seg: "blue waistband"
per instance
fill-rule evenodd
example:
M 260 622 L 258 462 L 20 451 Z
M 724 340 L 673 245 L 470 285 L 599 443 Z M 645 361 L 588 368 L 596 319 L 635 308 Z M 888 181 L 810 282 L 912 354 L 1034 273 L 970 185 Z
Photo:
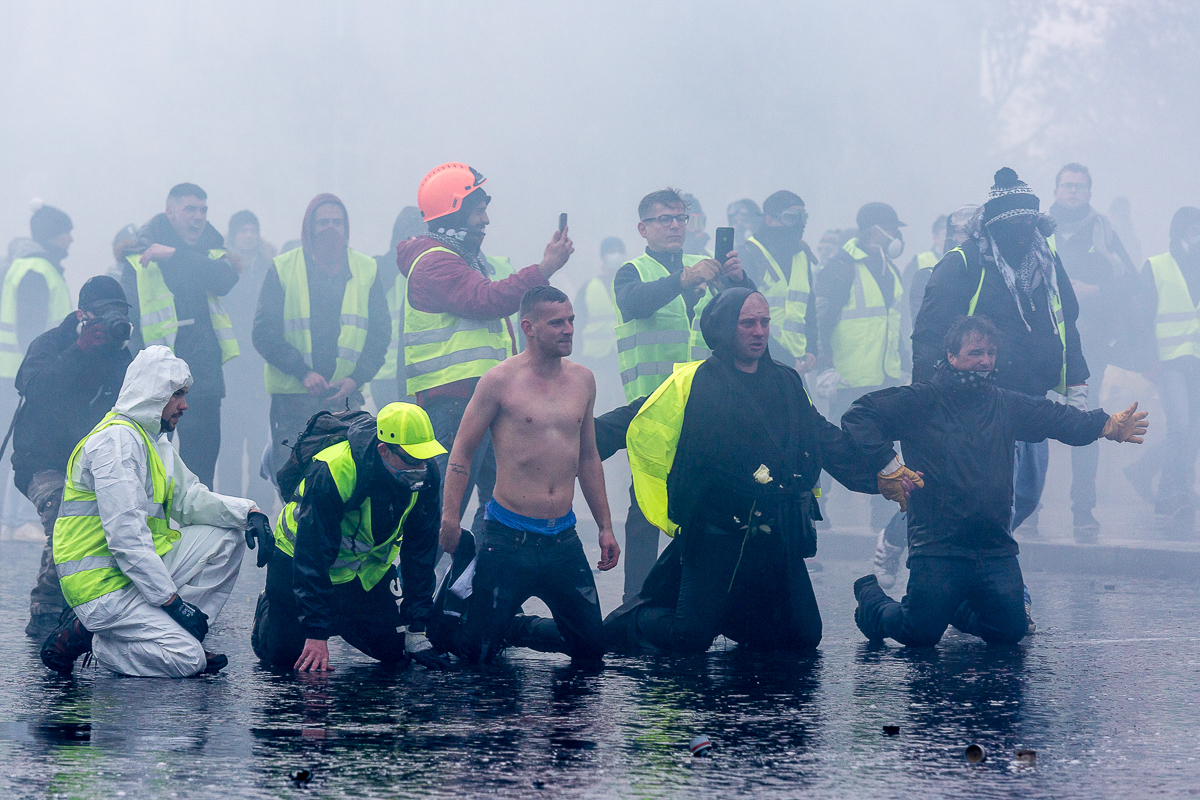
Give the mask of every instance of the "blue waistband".
M 484 519 L 493 520 L 505 526 L 519 531 L 550 535 L 555 535 L 576 525 L 576 517 L 573 510 L 561 518 L 547 520 L 520 515 L 505 508 L 492 499 L 486 504 Z

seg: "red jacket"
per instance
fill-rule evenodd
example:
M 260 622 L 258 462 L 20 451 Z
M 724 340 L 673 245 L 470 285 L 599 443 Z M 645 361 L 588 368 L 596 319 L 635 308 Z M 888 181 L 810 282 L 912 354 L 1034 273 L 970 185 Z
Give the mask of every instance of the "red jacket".
M 418 310 L 430 313 L 449 313 L 459 317 L 482 320 L 504 318 L 516 351 L 516 337 L 507 318 L 518 311 L 521 299 L 531 287 L 549 284 L 536 265 L 531 265 L 502 280 L 494 281 L 472 269 L 460 255 L 447 252 L 437 252 L 421 258 L 414 271 L 412 266 L 422 254 L 435 247 L 444 247 L 438 241 L 427 237 L 417 237 L 399 243 L 397 247 L 397 267 L 406 278 L 409 303 Z M 427 397 L 441 397 L 470 398 L 475 380 L 461 380 L 419 393 L 417 399 L 423 405 Z

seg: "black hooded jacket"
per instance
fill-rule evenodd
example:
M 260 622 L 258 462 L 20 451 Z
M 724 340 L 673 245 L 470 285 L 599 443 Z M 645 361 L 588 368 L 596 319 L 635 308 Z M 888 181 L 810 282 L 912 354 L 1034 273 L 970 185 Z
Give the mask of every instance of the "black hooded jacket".
M 330 598 L 334 590 L 328 573 L 340 549 L 342 519 L 346 507 L 327 463 L 314 460 L 306 472 L 304 496 L 295 510 L 296 536 L 293 565 L 293 582 L 300 623 L 305 638 L 326 639 L 337 631 L 332 617 Z M 427 462 L 427 478 L 402 532 L 399 569 L 404 593 L 399 613 L 403 622 L 424 624 L 431 609 L 441 512 L 440 507 L 441 479 L 433 460 Z M 384 540 L 396 529 L 412 494 L 392 477 L 378 455 L 375 418 L 367 417 L 351 426 L 348 439 L 357 470 L 359 483 L 350 499 L 371 500 L 371 528 L 377 542 Z
M 1048 290 L 1044 281 L 1033 291 L 1033 310 L 1025 307 L 1025 317 L 1032 330 L 1027 330 L 1014 298 L 998 268 L 991 267 L 986 270 L 975 313 L 987 317 L 1000 331 L 995 381 L 1002 388 L 1037 396 L 1043 395 L 1058 386 L 1065 357 L 1067 387 L 1086 383 L 1090 375 L 1081 348 L 1076 322 L 1080 310 L 1072 286 L 1059 258 L 1054 256 L 1055 269 L 1066 332 L 1066 352 L 1048 313 Z M 915 320 L 912 341 L 914 382 L 927 381 L 933 376 L 935 365 L 945 357 L 944 337 L 954 321 L 967 313 L 971 298 L 979 287 L 983 259 L 976 239 L 970 238 L 957 250 L 949 251 L 935 267 L 925 290 L 923 302 Z
M 911 556 L 1011 556 L 1019 549 L 1009 530 L 1012 512 L 1015 441 L 1038 442 L 1051 437 L 1073 446 L 1083 446 L 1098 439 L 1109 416 L 1101 410 L 1085 412 L 1042 398 L 1004 390 L 989 381 L 978 387 L 962 386 L 953 374 L 954 369 L 943 361 L 931 380 L 869 393 L 856 401 L 841 419 L 843 429 L 877 462 L 894 456 L 893 441 L 900 440 L 907 466 L 924 474 L 924 487 L 914 491 L 908 503 L 908 537 Z
M 139 253 L 156 243 L 175 248 L 174 255 L 158 263 L 164 282 L 174 297 L 176 316 L 180 321 L 193 320 L 178 329 L 173 348 L 176 355 L 188 363 L 194 382 L 188 397 L 221 399 L 226 395 L 220 345 L 210 319 L 208 296 L 224 297 L 237 284 L 238 272 L 226 256 L 215 260 L 209 257 L 209 250 L 223 248 L 224 239 L 212 225 L 207 223 L 196 245 L 186 245 L 164 213 L 154 216 L 139 232 Z M 144 346 L 140 325 L 139 301 L 134 270 L 126 261 L 123 267 L 121 284 L 132 306 L 131 317 L 134 329 L 130 345 L 136 351 Z
M 761 357 L 756 373 L 741 372 L 733 364 L 733 343 L 739 315 L 751 289 L 733 288 L 720 293 L 703 311 L 701 329 L 713 355 L 696 370 L 686 407 L 674 463 L 667 479 L 669 515 L 686 530 L 704 523 L 730 528 L 734 517 L 744 518 L 753 503 L 766 517 L 782 513 L 793 517 L 791 525 L 804 527 L 803 534 L 813 536 L 809 514 L 787 506 L 800 502 L 805 512 L 811 511 L 811 492 L 823 468 L 853 491 L 876 492 L 876 474 L 891 458 L 866 459 L 842 430 L 825 420 L 812 405 L 796 370 L 772 360 L 769 350 Z M 766 466 L 774 480 L 764 485 L 752 477 L 761 464 Z
M 13 434 L 12 464 L 16 486 L 23 491 L 36 471 L 49 470 L 65 473 L 67 463 L 74 448 L 113 406 L 132 358 L 127 348 L 106 348 L 85 352 L 78 347 L 77 318 L 72 312 L 55 328 L 40 335 L 32 342 L 16 376 L 16 387 L 23 397 L 25 403 L 18 414 Z

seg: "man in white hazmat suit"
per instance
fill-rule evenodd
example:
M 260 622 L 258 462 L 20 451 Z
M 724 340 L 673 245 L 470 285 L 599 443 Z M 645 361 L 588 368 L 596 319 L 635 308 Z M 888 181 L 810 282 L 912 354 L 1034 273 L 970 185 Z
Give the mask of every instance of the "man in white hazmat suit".
M 206 652 L 201 642 L 231 593 L 244 556 L 243 531 L 251 531 L 265 547 L 270 528 L 252 500 L 219 495 L 206 488 L 186 466 L 167 437 L 187 408 L 185 396 L 192 382 L 189 366 L 164 346 L 150 346 L 139 353 L 129 367 L 113 410 L 77 445 L 69 461 L 62 505 L 55 527 L 54 559 L 65 598 L 74 611 L 42 645 L 42 661 L 51 669 L 67 675 L 77 657 L 90 649 L 98 664 L 128 676 L 185 677 L 218 670 L 227 664 L 226 656 Z

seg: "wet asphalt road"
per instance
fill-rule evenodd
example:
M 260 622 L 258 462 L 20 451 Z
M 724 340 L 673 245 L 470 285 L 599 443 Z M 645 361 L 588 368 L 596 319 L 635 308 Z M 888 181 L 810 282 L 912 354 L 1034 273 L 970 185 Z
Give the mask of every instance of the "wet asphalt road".
M 90 667 L 65 681 L 44 670 L 23 630 L 38 545 L 0 541 L 0 798 L 555 797 L 1185 797 L 1200 794 L 1200 590 L 1190 582 L 1028 575 L 1040 631 L 1017 648 L 997 649 L 952 632 L 934 652 L 869 646 L 853 626 L 851 584 L 866 565 L 828 561 L 814 578 L 826 631 L 820 654 L 800 660 L 741 653 L 721 640 L 706 656 L 683 659 L 611 658 L 603 671 L 576 671 L 561 657 L 511 652 L 491 668 L 440 673 L 382 669 L 337 641 L 331 648 L 340 668 L 329 676 L 277 676 L 256 666 L 248 642 L 253 602 L 263 577 L 248 560 L 233 598 L 206 641 L 231 657 L 222 675 L 184 681 L 119 678 Z M 686 744 L 699 733 L 715 742 L 712 758 L 690 758 Z M 614 573 L 599 581 L 605 611 L 615 604 L 621 581 Z M 970 741 L 987 747 L 988 761 L 972 767 L 961 754 Z M 1017 747 L 1037 750 L 1036 768 L 1013 763 Z M 288 777 L 302 769 L 312 774 L 306 785 Z M 884 736 L 883 725 L 899 725 L 899 736 Z

